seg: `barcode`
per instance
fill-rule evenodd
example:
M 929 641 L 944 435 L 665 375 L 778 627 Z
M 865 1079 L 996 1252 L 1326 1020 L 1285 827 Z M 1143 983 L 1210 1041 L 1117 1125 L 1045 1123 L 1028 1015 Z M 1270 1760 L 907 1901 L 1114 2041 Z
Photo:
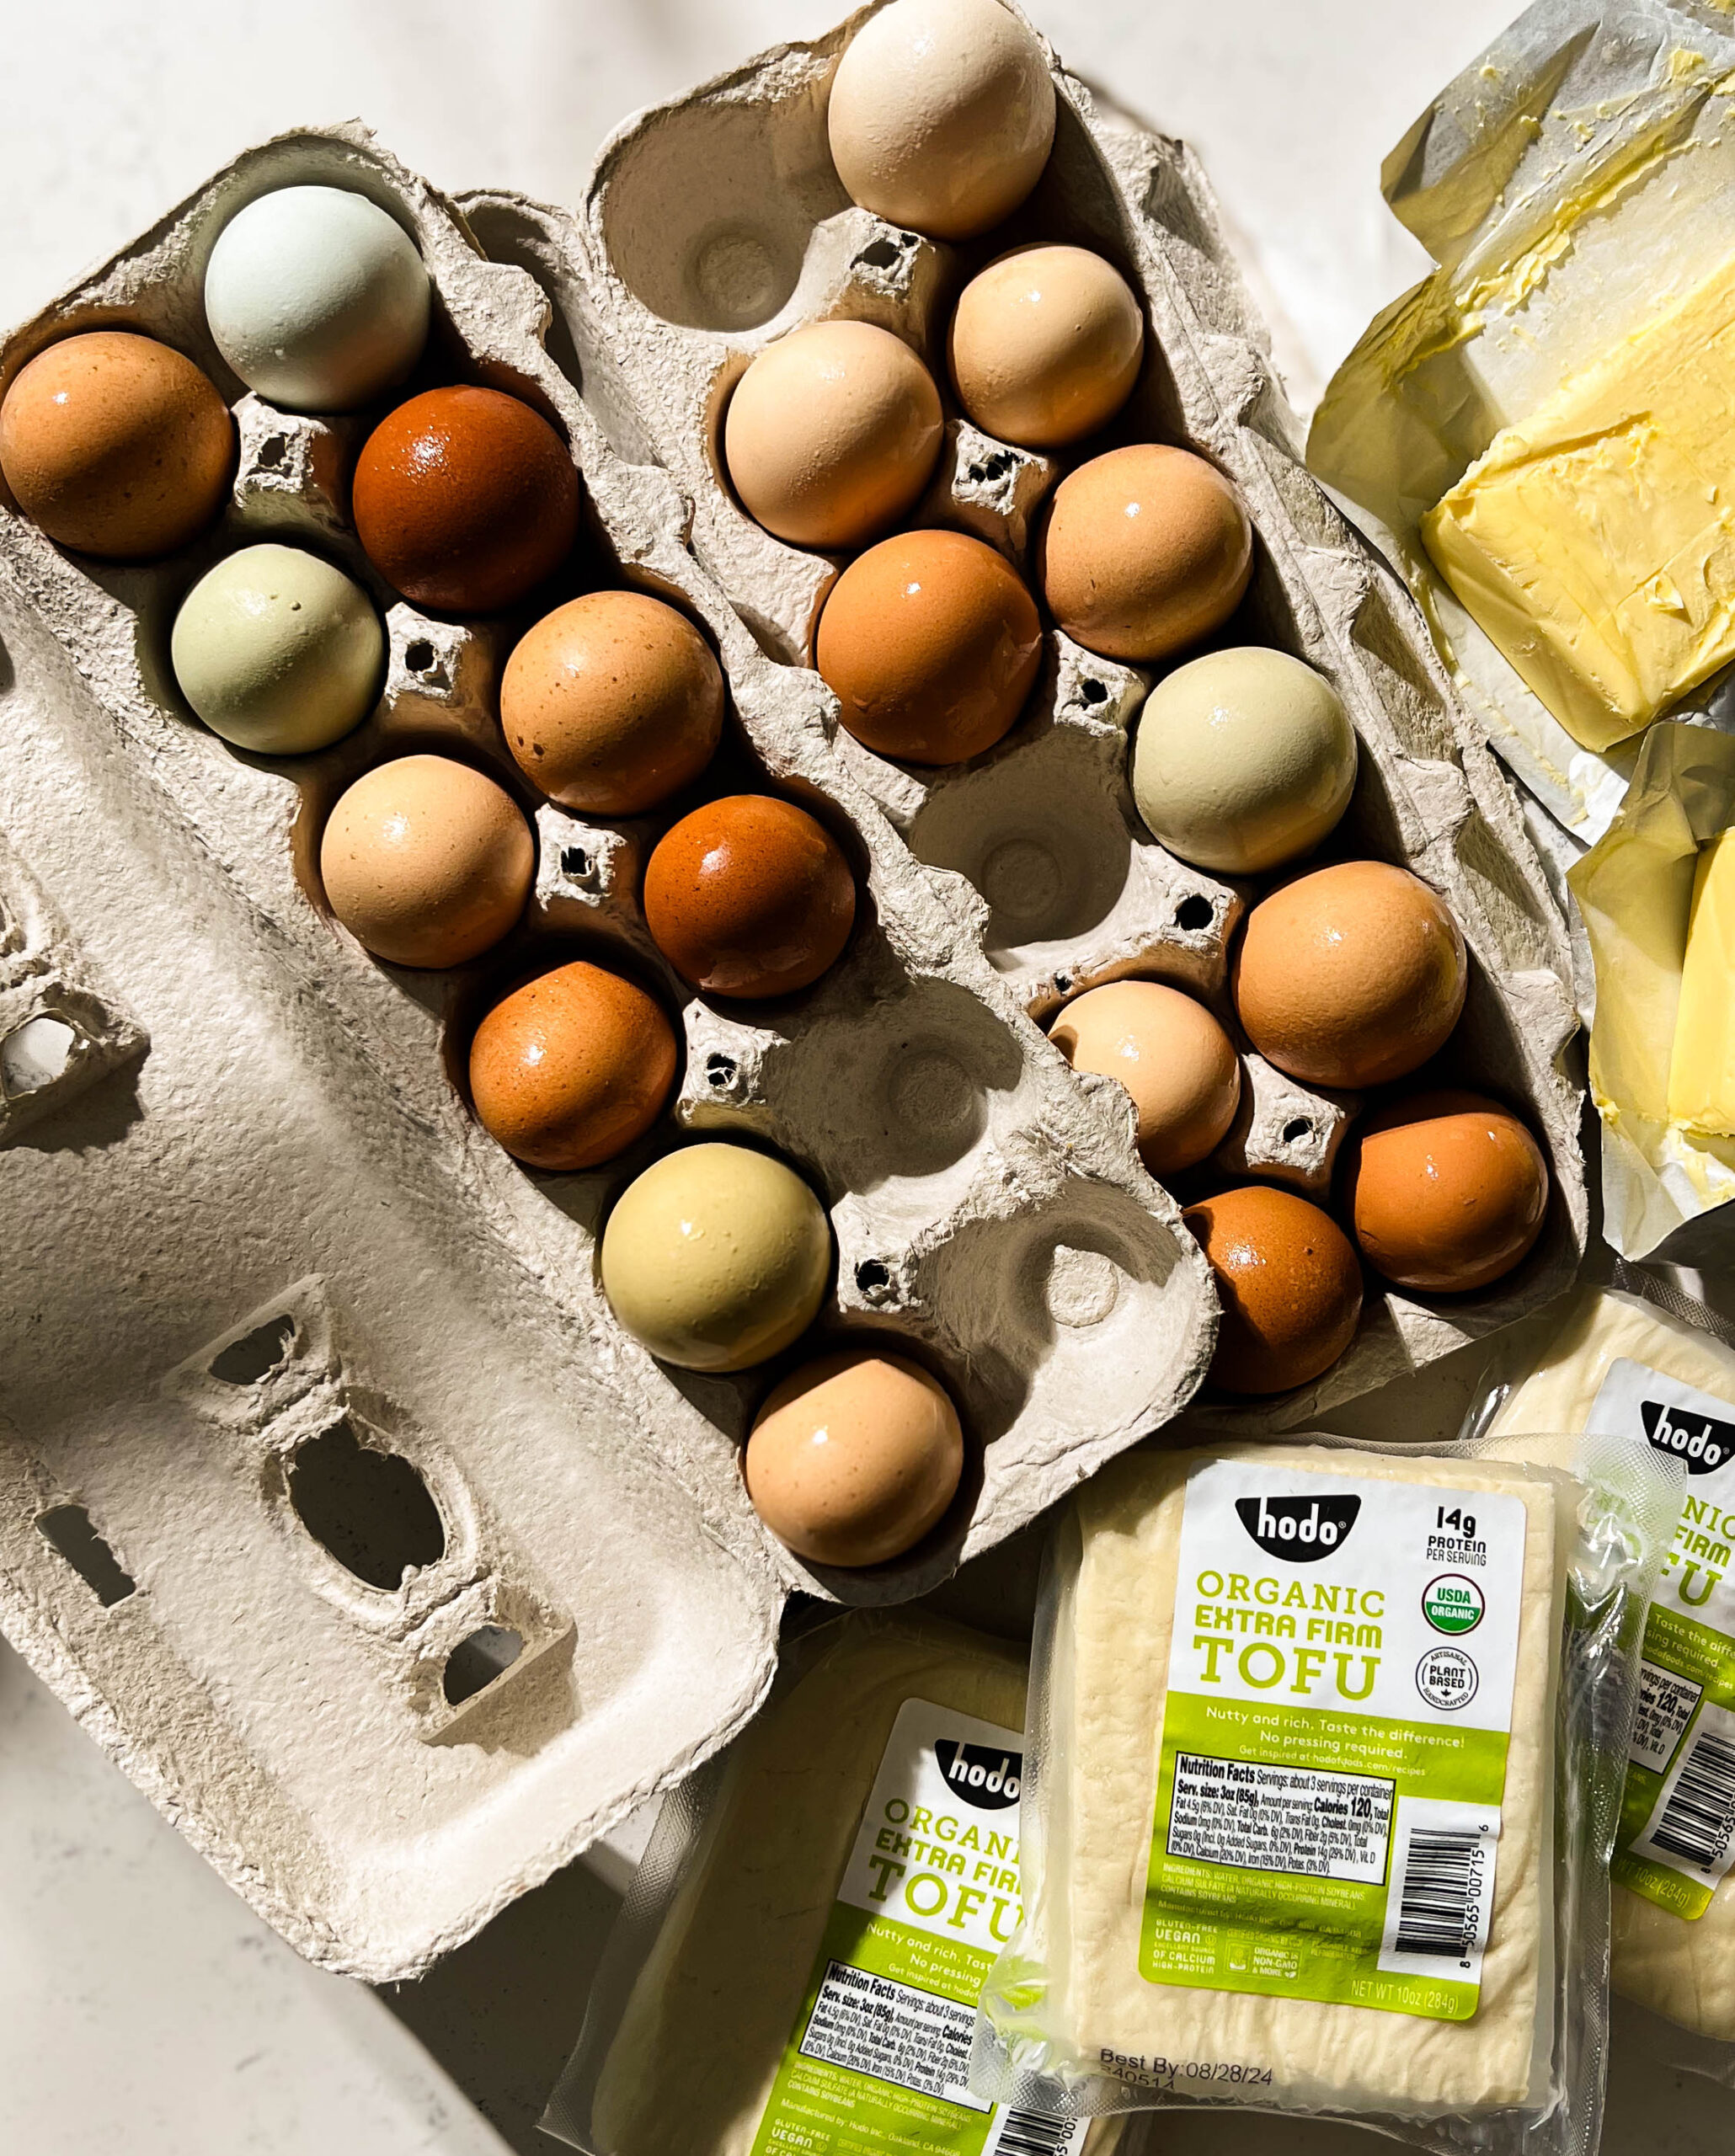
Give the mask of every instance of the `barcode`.
M 1079 2132 L 1080 2122 L 1034 2112 L 1009 2109 L 1001 2119 L 998 2136 L 992 2144 L 992 2156 L 1063 2156 L 1063 2151 L 1069 2156 Z
M 1460 1958 L 1476 1941 L 1481 1883 L 1481 1838 L 1476 1831 L 1455 1832 L 1417 1828 L 1411 1833 L 1401 1889 L 1398 1926 L 1393 1948 L 1397 1954 Z
M 1693 1738 L 1659 1822 L 1648 1837 L 1651 1845 L 1678 1855 L 1700 1869 L 1708 1869 L 1722 1863 L 1735 1823 L 1735 1743 L 1703 1729 Z

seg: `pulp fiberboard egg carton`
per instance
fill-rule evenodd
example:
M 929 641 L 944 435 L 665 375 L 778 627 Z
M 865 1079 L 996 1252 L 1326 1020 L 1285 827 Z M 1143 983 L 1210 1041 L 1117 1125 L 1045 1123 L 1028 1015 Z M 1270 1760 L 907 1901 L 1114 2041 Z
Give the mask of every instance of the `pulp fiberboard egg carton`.
M 1059 115 L 1053 155 L 1031 198 L 982 241 L 956 248 L 898 227 L 851 203 L 832 165 L 825 131 L 829 83 L 844 47 L 885 1 L 875 0 L 819 40 L 781 46 L 623 125 L 603 148 L 580 209 L 569 213 L 496 192 L 462 199 L 483 245 L 542 278 L 556 305 L 561 355 L 624 453 L 663 464 L 693 503 L 692 543 L 767 653 L 803 679 L 814 625 L 843 559 L 787 544 L 749 518 L 728 484 L 719 443 L 729 396 L 757 351 L 806 323 L 854 318 L 893 330 L 921 353 L 947 403 L 946 444 L 931 492 L 907 522 L 953 526 L 992 542 L 1028 574 L 1043 504 L 1068 462 L 988 437 L 960 416 L 947 386 L 946 328 L 958 288 L 985 261 L 1028 240 L 1078 243 L 1114 262 L 1144 302 L 1148 328 L 1145 369 L 1129 407 L 1082 454 L 1122 441 L 1179 441 L 1206 453 L 1242 489 L 1260 542 L 1252 589 L 1216 643 L 1273 644 L 1318 668 L 1343 695 L 1362 745 L 1356 798 L 1320 858 L 1373 855 L 1405 863 L 1449 899 L 1472 956 L 1469 1003 L 1442 1075 L 1495 1092 L 1527 1115 L 1550 1157 L 1555 1190 L 1545 1235 L 1522 1267 L 1482 1294 L 1426 1299 L 1370 1286 L 1358 1339 L 1321 1380 L 1272 1403 L 1237 1402 L 1217 1417 L 1244 1432 L 1306 1427 L 1324 1410 L 1508 1323 L 1558 1293 L 1576 1273 L 1587 1225 L 1566 933 L 1508 788 L 1453 693 L 1407 594 L 1348 527 L 1303 467 L 1300 435 L 1196 160 L 1111 106 L 1053 60 Z M 1358 1097 L 1316 1092 L 1273 1069 L 1239 1037 L 1225 990 L 1231 945 L 1255 888 L 1190 867 L 1154 841 L 1136 813 L 1125 775 L 1129 734 L 1155 673 L 1096 656 L 1049 627 L 1043 676 L 1022 720 L 998 747 L 965 764 L 927 771 L 887 761 L 844 731 L 822 684 L 834 767 L 876 803 L 919 862 L 959 878 L 974 894 L 984 949 L 1001 980 L 1038 1022 L 1090 987 L 1131 974 L 1163 979 L 1204 997 L 1240 1040 L 1245 1077 L 1241 1114 L 1209 1168 L 1215 1178 L 1273 1180 L 1323 1202 Z
M 980 909 L 966 883 L 921 865 L 829 740 L 831 710 L 816 677 L 768 658 L 685 543 L 690 511 L 675 481 L 610 433 L 544 345 L 548 302 L 520 268 L 485 259 L 451 207 L 353 128 L 296 134 L 251 152 L 6 342 L 0 385 L 56 336 L 118 324 L 166 339 L 235 395 L 200 306 L 204 264 L 226 218 L 270 189 L 312 182 L 360 189 L 414 232 L 436 292 L 428 376 L 508 388 L 558 424 L 583 474 L 590 523 L 580 584 L 624 579 L 677 600 L 704 626 L 727 670 L 734 713 L 718 790 L 770 784 L 808 803 L 848 851 L 863 897 L 851 949 L 824 983 L 762 1017 L 691 998 L 661 962 L 637 910 L 650 823 L 593 826 L 531 798 L 500 741 L 494 693 L 511 623 L 437 620 L 393 599 L 369 569 L 345 523 L 344 477 L 366 423 L 298 416 L 241 393 L 234 494 L 216 528 L 166 562 L 120 568 L 66 555 L 9 507 L 0 511 L 0 628 L 12 664 L 0 772 L 0 991 L 4 1306 L 16 1315 L 0 1380 L 0 1615 L 14 1641 L 128 1771 L 261 1913 L 312 1959 L 376 1980 L 412 1974 L 730 1737 L 764 1695 L 790 1591 L 873 1603 L 912 1595 L 1006 1535 L 1186 1401 L 1208 1365 L 1216 1315 L 1208 1270 L 1172 1200 L 1139 1166 L 1118 1088 L 1074 1077 L 982 952 Z M 611 1198 L 661 1145 L 722 1129 L 768 1141 L 808 1173 L 830 1213 L 839 1262 L 819 1335 L 885 1336 L 932 1362 L 958 1399 L 972 1445 L 964 1490 L 937 1530 L 905 1559 L 864 1572 L 813 1572 L 768 1536 L 744 1495 L 738 1444 L 766 1374 L 705 1379 L 659 1366 L 613 1321 L 595 1277 L 596 1229 Z M 508 945 L 460 973 L 416 974 L 377 964 L 328 915 L 317 879 L 322 817 L 355 772 L 390 753 L 432 746 L 487 768 L 533 810 L 541 853 L 529 915 Z M 174 690 L 167 645 L 178 600 L 216 557 L 262 536 L 302 537 L 369 584 L 387 616 L 390 662 L 379 707 L 346 741 L 291 764 L 240 755 L 193 720 Z M 494 989 L 536 961 L 582 953 L 635 972 L 684 1016 L 686 1070 L 665 1125 L 605 1172 L 532 1177 L 481 1130 L 462 1097 L 467 1032 Z

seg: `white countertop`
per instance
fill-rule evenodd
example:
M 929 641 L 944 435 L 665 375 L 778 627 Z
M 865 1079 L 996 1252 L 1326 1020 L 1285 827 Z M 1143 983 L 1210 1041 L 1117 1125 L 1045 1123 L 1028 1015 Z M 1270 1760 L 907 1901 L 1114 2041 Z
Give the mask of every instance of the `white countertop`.
M 575 1865 L 520 1903 L 420 1983 L 382 1997 L 304 1965 L 234 1897 L 0 1643 L 0 2146 L 38 2156 L 497 2156 L 504 2148 L 553 2150 L 531 2124 L 572 2037 L 623 1865 Z M 21 318 L 85 266 L 132 237 L 240 147 L 284 126 L 360 115 L 410 164 L 451 189 L 490 183 L 572 201 L 601 141 L 620 118 L 782 36 L 818 32 L 843 13 L 844 0 L 303 0 L 291 11 L 217 0 L 56 0 L 10 13 L 7 29 L 8 121 L 0 140 L 8 238 L 0 263 L 0 319 Z M 1293 392 L 1306 405 L 1374 312 L 1419 275 L 1420 254 L 1378 195 L 1378 163 L 1437 88 L 1504 23 L 1518 0 L 1422 9 L 1404 0 L 1247 0 L 1220 8 L 1170 0 L 1026 0 L 1071 67 L 1201 152 L 1268 313 Z M 1617 2052 L 1608 2155 L 1727 2156 L 1735 2095 L 1642 2063 L 1631 2036 Z M 1392 2145 L 1332 2128 L 1263 2128 L 1237 2116 L 1167 2124 L 1160 2145 L 1177 2156 L 1259 2150 L 1305 2156 Z M 985 1613 L 1028 1582 L 1028 1550 L 1012 1550 L 956 1584 L 954 1606 Z M 1449 1373 L 1417 1405 L 1446 1426 L 1456 1419 Z

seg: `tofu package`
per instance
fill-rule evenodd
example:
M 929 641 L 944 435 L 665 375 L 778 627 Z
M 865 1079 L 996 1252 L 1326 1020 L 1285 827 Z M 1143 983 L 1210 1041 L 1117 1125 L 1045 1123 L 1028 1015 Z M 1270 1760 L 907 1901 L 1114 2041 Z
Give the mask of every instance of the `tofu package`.
M 1706 1329 L 1720 1321 L 1662 1282 L 1647 1283 L 1671 1308 L 1627 1292 L 1583 1288 L 1543 1342 L 1514 1340 L 1493 1369 L 1472 1417 L 1499 1443 L 1543 1451 L 1524 1432 L 1584 1433 L 1683 1464 L 1683 1501 L 1648 1614 L 1613 1872 L 1612 1988 L 1717 2048 L 1680 2052 L 1679 2062 L 1735 2079 L 1735 1348 Z
M 1025 1754 L 1022 1922 L 981 1991 L 971 2083 L 981 2095 L 1076 2117 L 1212 2105 L 1309 2115 L 1375 2127 L 1427 2149 L 1564 2156 L 1597 2145 L 1606 2033 L 1608 1877 L 1644 1602 L 1678 1504 L 1679 1470 L 1656 1457 L 1610 1476 L 1454 1453 L 1403 1452 L 1320 1441 L 1129 1455 L 1082 1490 L 1055 1529 L 1042 1595 Z
M 1027 1658 L 1022 1650 L 917 1612 L 859 1612 L 808 1633 L 787 1650 L 771 1701 L 730 1750 L 668 1797 L 599 1968 L 578 2047 L 541 2124 L 591 2156 L 1132 2156 L 1124 2121 L 1059 2121 L 979 2099 L 965 2086 L 977 1993 L 998 1948 L 1018 1922 L 1018 1846 Z

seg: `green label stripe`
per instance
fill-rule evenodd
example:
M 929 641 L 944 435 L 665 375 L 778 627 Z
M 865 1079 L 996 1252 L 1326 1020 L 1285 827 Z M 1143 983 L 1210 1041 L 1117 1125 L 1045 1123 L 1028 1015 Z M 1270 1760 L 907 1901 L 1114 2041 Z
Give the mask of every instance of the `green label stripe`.
M 1382 1777 L 1395 1780 L 1398 1793 L 1497 1806 L 1503 1796 L 1508 1739 L 1503 1732 L 1430 1722 L 1390 1721 L 1320 1708 L 1268 1705 L 1172 1692 L 1166 1701 L 1163 1727 L 1164 1748 L 1222 1753 L 1265 1764 Z
M 1735 1640 L 1669 1607 L 1652 1602 L 1649 1610 L 1645 1635 L 1644 1657 L 1659 1667 L 1702 1686 L 1713 1704 L 1735 1709 Z
M 1652 1857 L 1632 1850 L 1655 1811 L 1667 1774 L 1629 1761 L 1611 1876 L 1617 1884 L 1686 1920 L 1697 1920 L 1711 1906 L 1712 1890 Z M 1673 1609 L 1653 1602 L 1648 1613 L 1643 1651 L 1645 1658 L 1657 1667 L 1703 1688 L 1705 1702 L 1735 1709 L 1735 1640 Z M 1690 1741 L 1700 1712 L 1697 1706 L 1676 1744 L 1675 1755 Z

